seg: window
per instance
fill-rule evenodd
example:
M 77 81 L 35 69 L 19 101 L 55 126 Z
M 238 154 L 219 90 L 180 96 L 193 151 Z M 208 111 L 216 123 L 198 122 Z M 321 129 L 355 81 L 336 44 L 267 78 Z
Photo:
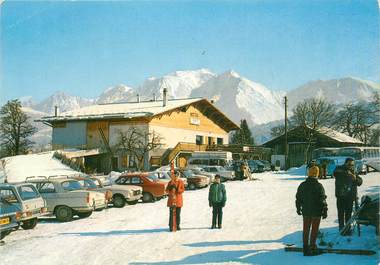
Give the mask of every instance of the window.
M 84 188 L 89 189 L 97 189 L 97 186 L 93 180 L 87 179 L 85 180 L 80 180 L 79 182 Z
M 55 191 L 55 189 L 53 183 L 49 182 L 44 182 L 46 183 L 40 183 L 40 185 L 38 185 L 39 191 L 41 193 L 54 193 Z
M 130 184 L 130 178 L 126 177 L 122 177 L 116 180 L 117 185 L 118 184 Z
M 67 191 L 79 190 L 83 188 L 82 187 L 81 184 L 77 181 L 66 181 L 61 184 L 63 189 Z
M 223 145 L 223 138 L 217 138 L 217 145 Z
M 218 172 L 217 168 L 215 167 L 211 167 L 207 169 L 209 169 L 209 172 Z
M 23 200 L 27 200 L 37 198 L 39 197 L 39 195 L 36 189 L 32 186 L 28 186 L 30 185 L 26 186 L 21 186 L 17 187 L 19 193 L 22 199 Z
M 142 182 L 140 178 L 141 177 L 132 177 L 131 180 L 131 184 L 141 184 Z
M 196 144 L 199 145 L 203 144 L 203 136 L 199 135 L 196 135 Z
M 7 203 L 18 203 L 18 200 L 13 190 L 9 189 L 0 189 L 0 196 L 1 202 L 5 201 Z

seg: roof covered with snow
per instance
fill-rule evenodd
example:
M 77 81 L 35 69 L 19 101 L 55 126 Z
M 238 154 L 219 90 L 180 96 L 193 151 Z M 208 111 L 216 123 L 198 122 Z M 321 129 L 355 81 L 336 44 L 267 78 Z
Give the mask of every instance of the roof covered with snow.
M 363 144 L 363 142 L 355 138 L 349 136 L 345 134 L 326 127 L 322 127 L 316 130 L 319 135 L 322 135 L 331 139 L 336 142 L 348 144 L 361 145 Z M 288 135 L 289 139 L 291 139 L 295 137 L 300 139 L 304 137 L 302 133 L 299 132 L 302 131 L 301 126 L 298 126 L 288 131 Z M 268 141 L 263 144 L 263 146 L 271 146 L 276 143 L 281 142 L 285 136 L 284 134 L 281 135 Z M 307 127 L 311 130 L 313 128 L 309 127 Z
M 213 115 L 213 119 L 218 119 L 218 123 L 228 131 L 240 128 L 222 112 L 206 99 L 202 98 L 188 98 L 184 99 L 169 99 L 164 107 L 163 100 L 149 101 L 116 103 L 100 104 L 89 106 L 74 110 L 62 113 L 57 116 L 46 116 L 36 121 L 41 121 L 47 123 L 52 123 L 62 121 L 92 120 L 105 119 L 121 119 L 144 118 L 149 118 L 158 115 L 196 103 L 201 103 L 207 105 L 207 108 L 217 115 Z

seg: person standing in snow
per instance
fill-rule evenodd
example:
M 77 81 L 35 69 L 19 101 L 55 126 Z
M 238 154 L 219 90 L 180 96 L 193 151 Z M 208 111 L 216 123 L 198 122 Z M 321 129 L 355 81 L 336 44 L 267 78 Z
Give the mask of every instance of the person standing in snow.
M 312 160 L 308 169 L 307 173 L 308 177 L 314 177 L 318 178 L 319 176 L 319 168 L 316 164 L 316 160 Z
M 223 208 L 225 206 L 227 199 L 226 190 L 224 184 L 221 183 L 221 179 L 220 175 L 216 175 L 214 179 L 214 183 L 210 186 L 209 190 L 209 194 L 208 198 L 209 202 L 209 206 L 213 208 L 212 219 L 212 224 L 211 229 L 215 229 L 216 227 L 216 223 L 218 223 L 218 228 L 220 229 L 222 228 Z
M 339 227 L 340 232 L 345 226 L 351 217 L 353 208 L 353 204 L 357 196 L 357 186 L 360 186 L 362 183 L 362 178 L 356 175 L 354 169 L 354 158 L 347 158 L 344 165 L 337 167 L 334 172 L 335 182 L 335 193 L 337 200 L 338 217 Z M 347 234 L 351 233 L 350 229 L 348 229 Z
M 317 235 L 318 234 L 321 217 L 324 219 L 327 218 L 327 207 L 325 191 L 321 183 L 318 182 L 318 173 L 316 169 L 311 167 L 308 174 L 309 175 L 304 182 L 299 185 L 296 195 L 296 206 L 298 215 L 303 215 L 303 252 L 305 256 L 311 256 L 319 254 L 316 243 Z
M 180 217 L 181 213 L 181 209 L 183 205 L 183 198 L 182 194 L 185 190 L 184 184 L 183 182 L 179 177 L 179 172 L 177 171 L 176 173 L 172 175 L 172 178 L 168 184 L 166 188 L 166 192 L 169 194 L 173 194 L 175 196 L 168 196 L 167 207 L 169 207 L 169 231 L 173 231 L 173 217 L 174 207 L 176 211 L 176 230 L 181 230 L 180 225 L 181 218 Z

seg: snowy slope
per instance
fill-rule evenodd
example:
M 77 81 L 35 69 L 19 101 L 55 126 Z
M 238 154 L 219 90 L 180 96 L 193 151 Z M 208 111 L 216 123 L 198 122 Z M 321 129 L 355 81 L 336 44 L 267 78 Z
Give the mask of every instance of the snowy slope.
M 305 257 L 300 253 L 290 253 L 283 250 L 285 243 L 293 243 L 300 246 L 302 234 L 302 218 L 296 214 L 294 202 L 296 190 L 303 178 L 296 175 L 265 173 L 255 175 L 262 180 L 252 182 L 246 181 L 226 182 L 226 187 L 228 199 L 224 212 L 223 230 L 210 230 L 211 210 L 208 206 L 208 189 L 184 192 L 184 206 L 182 210 L 182 230 L 175 233 L 168 233 L 167 222 L 168 211 L 165 200 L 145 204 L 141 203 L 120 209 L 112 208 L 99 212 L 95 212 L 90 218 L 78 219 L 68 223 L 59 223 L 54 219 L 45 219 L 33 230 L 19 230 L 5 238 L 6 245 L 0 247 L 0 265 L 13 264 L 23 265 L 68 264 L 84 265 L 111 264 L 115 265 L 132 264 L 239 264 L 284 265 L 304 264 L 309 265 L 373 265 L 378 264 L 379 256 L 358 256 L 327 254 L 314 257 Z M 337 232 L 336 213 L 333 178 L 322 181 L 326 191 L 329 208 L 328 218 L 321 221 L 321 232 L 325 234 L 325 242 L 333 241 L 340 248 L 359 248 L 379 250 L 379 243 L 372 227 L 362 227 L 362 235 L 334 239 Z M 380 177 L 379 173 L 371 173 L 365 176 L 364 182 L 359 190 L 360 194 L 378 188 Z
M 96 101 L 97 104 L 110 103 L 123 102 L 130 101 L 134 98 L 136 93 L 135 93 L 134 89 L 128 86 L 121 84 L 113 87 L 110 87 L 103 91 L 103 92 Z
M 5 161 L 5 168 L 2 168 L 2 171 L 4 171 L 7 178 L 8 182 L 18 182 L 25 181 L 26 177 L 37 176 L 43 176 L 64 175 L 78 173 L 72 169 L 67 166 L 63 164 L 58 160 L 52 157 L 54 152 L 45 152 L 43 153 L 34 154 L 26 155 L 21 155 L 10 157 L 3 158 L 1 161 Z
M 200 70 L 181 71 L 177 71 L 166 75 L 162 77 L 151 77 L 144 81 L 142 85 L 138 87 L 137 92 L 141 95 L 142 99 L 148 100 L 153 98 L 153 94 L 155 94 L 157 98 L 162 98 L 163 88 L 167 87 L 168 91 L 169 98 L 185 98 L 189 97 L 193 89 L 200 87 L 204 83 L 209 80 L 216 76 L 210 71 L 206 69 L 198 69 Z
M 380 85 L 370 81 L 362 80 L 357 78 L 347 77 L 347 78 L 327 80 L 322 80 L 312 81 L 305 84 L 287 93 L 289 101 L 289 105 L 290 109 L 294 107 L 297 103 L 302 101 L 307 98 L 318 97 L 323 98 L 333 103 L 338 104 L 342 104 L 354 101 L 368 101 L 371 99 L 374 92 L 380 92 Z
M 254 124 L 260 124 L 276 120 L 281 119 L 283 111 L 281 100 L 283 93 L 271 91 L 262 85 L 240 76 L 239 74 L 234 71 L 227 71 L 206 82 L 200 87 L 192 91 L 191 96 L 196 97 L 202 96 L 214 101 L 217 106 L 236 122 L 239 122 L 241 118 L 246 118 Z

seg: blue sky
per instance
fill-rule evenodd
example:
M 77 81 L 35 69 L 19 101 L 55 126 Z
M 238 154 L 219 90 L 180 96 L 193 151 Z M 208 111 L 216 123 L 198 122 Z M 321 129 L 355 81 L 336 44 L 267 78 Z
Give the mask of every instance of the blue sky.
M 150 76 L 159 76 L 173 71 L 206 68 L 218 73 L 231 69 L 250 79 L 263 84 L 272 89 L 290 90 L 310 80 L 338 78 L 352 76 L 379 82 L 380 78 L 379 31 L 379 10 L 376 0 L 350 1 L 320 1 L 128 1 L 98 2 L 80 1 L 60 2 L 56 1 L 44 2 L 27 1 L 23 2 L 5 1 L 1 6 L 1 66 L 0 103 L 15 97 L 30 96 L 40 100 L 58 90 L 85 97 L 96 97 L 107 87 L 121 83 L 136 87 Z

